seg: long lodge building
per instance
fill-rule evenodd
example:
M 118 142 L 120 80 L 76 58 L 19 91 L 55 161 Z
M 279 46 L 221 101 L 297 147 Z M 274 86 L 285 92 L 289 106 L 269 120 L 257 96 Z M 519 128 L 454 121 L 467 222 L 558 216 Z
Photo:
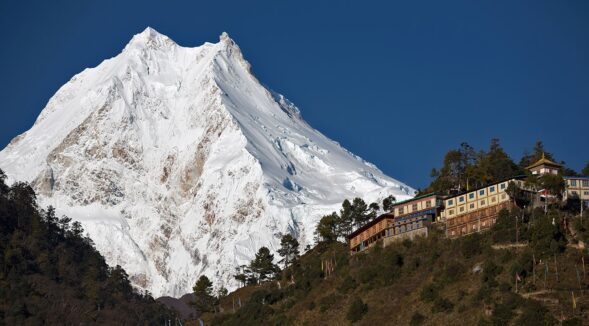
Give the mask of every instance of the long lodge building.
M 378 241 L 382 239 L 384 245 L 407 238 L 412 239 L 416 236 L 427 236 L 428 228 L 432 223 L 438 221 L 443 202 L 440 196 L 433 194 L 427 194 L 421 196 L 397 203 L 392 206 L 390 212 L 381 215 L 375 219 L 359 228 L 348 236 L 350 251 L 353 254 L 364 250 L 372 246 Z
M 511 209 L 515 204 L 507 191 L 510 183 L 514 183 L 520 190 L 537 192 L 532 189 L 526 189 L 525 176 L 518 176 L 464 192 L 446 197 L 442 197 L 433 193 L 427 194 L 394 204 L 389 212 L 360 227 L 348 236 L 350 253 L 354 254 L 362 251 L 381 241 L 384 246 L 392 242 L 417 236 L 427 236 L 429 227 L 434 223 L 444 223 L 447 237 L 454 238 L 489 229 L 495 224 L 499 212 L 503 209 Z M 589 205 L 589 177 L 564 177 L 566 187 L 563 196 L 564 200 L 575 199 L 580 200 L 581 205 Z M 532 175 L 559 174 L 562 165 L 549 160 L 543 155 L 541 159 L 526 168 Z M 542 189 L 536 193 L 543 193 Z

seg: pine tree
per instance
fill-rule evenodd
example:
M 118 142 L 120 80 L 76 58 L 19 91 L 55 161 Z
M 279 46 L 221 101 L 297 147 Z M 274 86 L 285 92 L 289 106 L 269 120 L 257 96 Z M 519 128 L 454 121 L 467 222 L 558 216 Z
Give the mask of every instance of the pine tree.
M 266 280 L 274 278 L 277 274 L 279 272 L 279 268 L 273 263 L 274 257 L 270 252 L 270 250 L 266 247 L 261 247 L 258 252 L 255 256 L 254 260 L 252 260 L 250 264 L 250 268 L 257 282 L 260 283 Z
M 194 302 L 193 303 L 197 311 L 201 313 L 213 311 L 215 303 L 215 298 L 213 295 L 213 285 L 211 281 L 205 275 L 201 275 L 193 287 Z
M 341 231 L 341 227 L 339 223 L 340 217 L 334 211 L 332 214 L 326 215 L 321 218 L 316 227 L 315 232 L 315 237 L 318 242 L 334 242 L 338 240 Z
M 389 195 L 389 196 L 383 199 L 383 204 L 382 202 L 383 210 L 386 212 L 390 211 L 390 210 L 396 201 L 396 199 L 393 195 Z
M 589 176 L 589 163 L 587 163 L 583 169 L 581 171 L 582 175 L 585 176 Z
M 280 262 L 284 262 L 284 268 L 288 267 L 291 263 L 295 261 L 299 255 L 299 244 L 296 238 L 289 234 L 284 234 L 281 239 L 281 247 L 278 251 L 278 254 L 283 258 Z

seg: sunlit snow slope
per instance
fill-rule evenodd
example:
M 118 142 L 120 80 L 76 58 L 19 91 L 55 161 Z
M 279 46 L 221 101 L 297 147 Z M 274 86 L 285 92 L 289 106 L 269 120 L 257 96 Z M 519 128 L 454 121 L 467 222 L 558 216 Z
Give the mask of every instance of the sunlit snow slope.
M 167 37 L 148 28 L 131 40 L 121 54 L 75 76 L 52 97 L 31 129 L 13 140 L 0 154 L 0 168 L 5 170 L 10 180 L 31 182 L 38 194 L 41 205 L 54 205 L 58 211 L 80 221 L 109 264 L 123 266 L 131 276 L 134 284 L 157 295 L 178 295 L 188 292 L 197 277 L 204 272 L 218 285 L 235 286 L 232 276 L 235 266 L 248 262 L 261 245 L 276 250 L 281 233 L 290 232 L 298 237 L 303 246 L 313 241 L 314 226 L 322 215 L 338 209 L 343 199 L 358 196 L 372 202 L 393 193 L 399 200 L 412 197 L 413 189 L 385 175 L 373 165 L 362 160 L 312 128 L 302 119 L 298 109 L 281 95 L 268 90 L 253 76 L 237 45 L 224 33 L 218 43 L 192 48 L 181 47 Z

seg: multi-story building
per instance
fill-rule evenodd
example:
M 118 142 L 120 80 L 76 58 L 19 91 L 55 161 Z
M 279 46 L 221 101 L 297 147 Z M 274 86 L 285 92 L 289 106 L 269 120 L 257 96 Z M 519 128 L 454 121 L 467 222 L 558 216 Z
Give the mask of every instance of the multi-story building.
M 350 249 L 351 253 L 355 253 L 363 250 L 371 246 L 378 241 L 383 239 L 383 245 L 387 245 L 390 242 L 407 238 L 413 239 L 416 235 L 427 236 L 428 232 L 428 226 L 432 223 L 437 221 L 442 207 L 443 201 L 441 197 L 434 194 L 428 194 L 397 203 L 392 206 L 391 211 L 378 217 L 374 220 L 359 228 L 348 236 Z
M 522 178 L 518 177 L 489 185 L 446 198 L 444 201 L 444 209 L 441 214 L 441 218 L 445 220 L 446 224 L 446 235 L 449 237 L 455 237 L 481 231 L 490 228 L 495 222 L 499 211 L 504 208 L 509 209 L 512 205 L 512 201 L 506 191 L 510 182 L 514 182 L 518 187 L 523 188 L 523 183 Z
M 563 197 L 564 200 L 567 200 L 571 198 L 578 198 L 586 207 L 589 206 L 589 177 L 564 177 L 565 183 L 565 189 Z
M 380 215 L 380 216 L 357 229 L 348 236 L 350 253 L 356 253 L 364 250 L 372 246 L 379 240 L 385 237 L 386 232 L 385 231 L 393 225 L 394 217 L 391 213 Z

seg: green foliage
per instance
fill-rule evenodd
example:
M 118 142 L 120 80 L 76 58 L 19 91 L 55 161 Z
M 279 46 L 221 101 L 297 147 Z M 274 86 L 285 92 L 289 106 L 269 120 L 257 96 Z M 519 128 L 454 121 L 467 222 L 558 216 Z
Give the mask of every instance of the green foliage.
M 326 311 L 337 302 L 340 298 L 336 295 L 335 295 L 331 294 L 333 295 L 328 295 L 324 297 L 319 300 L 319 308 L 320 312 L 324 312 Z
M 461 251 L 463 255 L 467 259 L 480 254 L 483 249 L 482 239 L 480 233 L 475 233 L 466 236 L 461 239 Z
M 535 220 L 532 226 L 531 235 L 531 245 L 535 252 L 540 256 L 546 256 L 562 252 L 566 245 L 566 240 L 563 232 L 561 228 L 560 217 L 558 213 L 554 211 L 550 211 L 548 215 L 539 216 Z
M 499 213 L 495 224 L 491 227 L 492 238 L 494 243 L 502 243 L 515 242 L 515 219 L 510 214 L 508 210 L 502 209 Z
M 352 302 L 349 307 L 346 317 L 351 322 L 355 322 L 361 320 L 363 316 L 367 313 L 368 309 L 368 305 L 363 302 L 360 298 L 355 298 Z
M 214 311 L 213 310 L 216 303 L 216 299 L 213 295 L 213 285 L 211 281 L 205 275 L 201 275 L 193 287 L 194 302 L 193 303 L 197 311 L 201 313 Z
M 4 173 L 0 172 L 0 324 L 14 325 L 29 324 L 136 324 L 138 315 L 145 324 L 162 324 L 166 320 L 175 318 L 174 314 L 155 301 L 148 293 L 139 293 L 132 288 L 126 273 L 120 266 L 109 267 L 94 246 L 89 238 L 83 236 L 83 230 L 79 222 L 72 223 L 68 217 L 57 218 L 52 207 L 42 212 L 35 204 L 35 193 L 29 185 L 19 182 L 10 187 L 4 184 Z
M 341 228 L 341 224 L 339 222 L 339 216 L 334 211 L 332 214 L 323 216 L 320 220 L 316 227 L 315 234 L 316 239 L 320 242 L 333 242 L 337 241 L 339 233 L 339 229 Z
M 430 283 L 425 286 L 420 293 L 420 298 L 422 301 L 430 303 L 435 301 L 439 296 L 439 287 L 438 285 L 434 283 Z
M 581 171 L 581 174 L 584 176 L 589 176 L 589 162 L 588 162 Z
M 383 199 L 383 201 L 382 206 L 384 211 L 386 212 L 390 211 L 391 207 L 393 206 L 396 201 L 396 199 L 393 195 L 389 195 L 389 196 Z
M 433 301 L 432 310 L 433 313 L 437 313 L 444 312 L 446 313 L 452 311 L 454 307 L 454 304 L 446 298 L 438 297 Z
M 344 294 L 345 294 L 355 289 L 358 285 L 358 284 L 355 279 L 348 275 L 343 279 L 341 284 L 338 288 L 338 291 Z
M 521 326 L 551 325 L 556 325 L 557 321 L 544 306 L 537 302 L 532 300 L 525 300 L 522 305 L 521 314 L 516 320 L 515 324 Z
M 561 175 L 549 174 L 544 174 L 538 178 L 539 183 L 541 187 L 549 191 L 553 195 L 554 195 L 560 199 L 562 198 L 563 191 L 565 190 L 565 184 L 564 180 Z
M 439 170 L 433 169 L 431 175 L 434 179 L 427 190 L 443 194 L 448 194 L 452 191 L 462 191 L 506 179 L 520 173 L 521 169 L 513 162 L 500 145 L 498 139 L 492 139 L 488 152 L 482 151 L 476 152 L 471 146 L 466 143 L 462 143 L 459 149 L 449 150 L 444 158 L 442 169 Z
M 255 257 L 251 262 L 249 267 L 253 275 L 258 283 L 271 279 L 275 278 L 279 271 L 279 268 L 273 263 L 274 257 L 270 252 L 270 250 L 266 247 L 261 247 Z
M 295 261 L 299 255 L 299 244 L 296 238 L 289 234 L 287 234 L 282 236 L 281 241 L 281 247 L 277 251 L 279 255 L 284 258 L 280 262 L 284 262 L 284 268 L 288 267 L 291 263 Z

